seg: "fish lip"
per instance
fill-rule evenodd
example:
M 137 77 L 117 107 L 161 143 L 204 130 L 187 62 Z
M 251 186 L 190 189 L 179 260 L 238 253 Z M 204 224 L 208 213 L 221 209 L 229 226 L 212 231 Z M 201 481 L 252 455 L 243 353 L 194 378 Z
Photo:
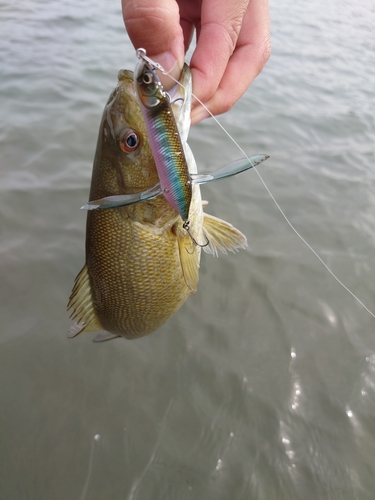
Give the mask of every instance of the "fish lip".
M 133 71 L 125 69 L 120 69 L 117 76 L 119 81 L 125 81 L 129 80 L 133 81 L 134 79 L 134 75 Z

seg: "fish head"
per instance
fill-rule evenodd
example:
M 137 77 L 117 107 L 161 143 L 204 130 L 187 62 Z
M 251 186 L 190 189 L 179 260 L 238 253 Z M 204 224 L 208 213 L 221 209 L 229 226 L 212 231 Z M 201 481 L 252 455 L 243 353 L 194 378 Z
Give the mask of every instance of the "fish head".
M 103 113 L 98 140 L 94 163 L 90 195 L 90 201 L 110 196 L 124 194 L 131 194 L 146 190 L 154 186 L 159 182 L 159 178 L 147 133 L 139 99 L 137 95 L 135 75 L 140 71 L 144 73 L 148 68 L 140 61 L 134 74 L 129 70 L 120 70 L 118 76 L 118 84 L 109 97 Z M 172 108 L 184 144 L 186 140 L 190 126 L 191 90 L 192 86 L 190 68 L 185 64 L 180 80 L 181 85 L 176 84 L 168 93 L 172 102 Z
M 136 66 L 134 77 L 135 88 L 139 99 L 142 105 L 149 109 L 157 108 L 162 101 L 166 97 L 166 93 L 164 91 L 163 86 L 153 66 L 147 61 L 141 57 L 140 57 Z
M 118 84 L 111 94 L 104 109 L 98 140 L 97 148 L 94 163 L 93 174 L 91 186 L 90 200 L 113 195 L 133 193 L 150 188 L 158 183 L 158 175 L 148 139 L 146 128 L 135 90 L 133 72 L 128 70 L 121 70 L 118 75 Z

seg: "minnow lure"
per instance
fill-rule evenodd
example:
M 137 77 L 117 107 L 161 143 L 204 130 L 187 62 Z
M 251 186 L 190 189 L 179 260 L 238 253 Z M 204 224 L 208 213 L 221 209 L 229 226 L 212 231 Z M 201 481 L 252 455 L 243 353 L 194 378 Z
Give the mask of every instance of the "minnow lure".
M 189 231 L 189 212 L 192 196 L 192 182 L 179 132 L 171 107 L 170 97 L 164 90 L 162 84 L 150 62 L 145 59 L 146 52 L 140 48 L 137 52 L 138 61 L 134 75 L 135 88 L 140 104 L 157 170 L 162 192 L 167 200 L 178 212 L 184 222 L 184 228 Z

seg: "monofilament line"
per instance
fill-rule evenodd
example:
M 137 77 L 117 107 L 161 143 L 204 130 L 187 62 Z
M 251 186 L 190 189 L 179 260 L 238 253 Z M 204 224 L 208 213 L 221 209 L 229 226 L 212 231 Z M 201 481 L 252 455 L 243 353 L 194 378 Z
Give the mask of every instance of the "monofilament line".
M 288 218 L 273 195 L 257 169 L 253 164 L 246 153 L 238 143 L 211 112 L 199 98 L 192 93 L 192 95 L 197 101 L 209 114 L 228 137 L 237 147 L 249 162 L 252 166 L 264 187 L 279 211 L 289 226 L 296 235 L 315 256 L 336 281 L 375 319 L 375 314 L 351 291 L 336 275 L 328 266 L 319 255 L 303 237 L 293 225 Z M 145 56 L 146 60 L 152 64 L 165 75 L 172 79 L 176 83 L 182 87 L 185 88 L 180 82 L 173 77 L 158 64 L 154 62 L 149 58 Z

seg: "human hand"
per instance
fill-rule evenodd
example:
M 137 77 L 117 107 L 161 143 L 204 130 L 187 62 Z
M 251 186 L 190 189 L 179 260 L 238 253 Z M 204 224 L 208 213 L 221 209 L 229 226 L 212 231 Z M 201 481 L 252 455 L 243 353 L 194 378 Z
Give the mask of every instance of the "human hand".
M 197 44 L 190 63 L 193 82 L 193 92 L 209 109 L 215 115 L 228 111 L 244 93 L 263 68 L 270 55 L 270 37 L 268 0 L 122 0 L 123 16 L 128 34 L 135 48 L 144 47 L 149 57 L 163 66 L 174 78 L 178 79 L 183 66 L 185 53 L 189 47 L 195 28 L 197 35 Z M 210 115 L 195 99 L 192 106 L 191 119 L 193 125 Z M 174 86 L 164 78 L 163 83 L 166 88 Z

